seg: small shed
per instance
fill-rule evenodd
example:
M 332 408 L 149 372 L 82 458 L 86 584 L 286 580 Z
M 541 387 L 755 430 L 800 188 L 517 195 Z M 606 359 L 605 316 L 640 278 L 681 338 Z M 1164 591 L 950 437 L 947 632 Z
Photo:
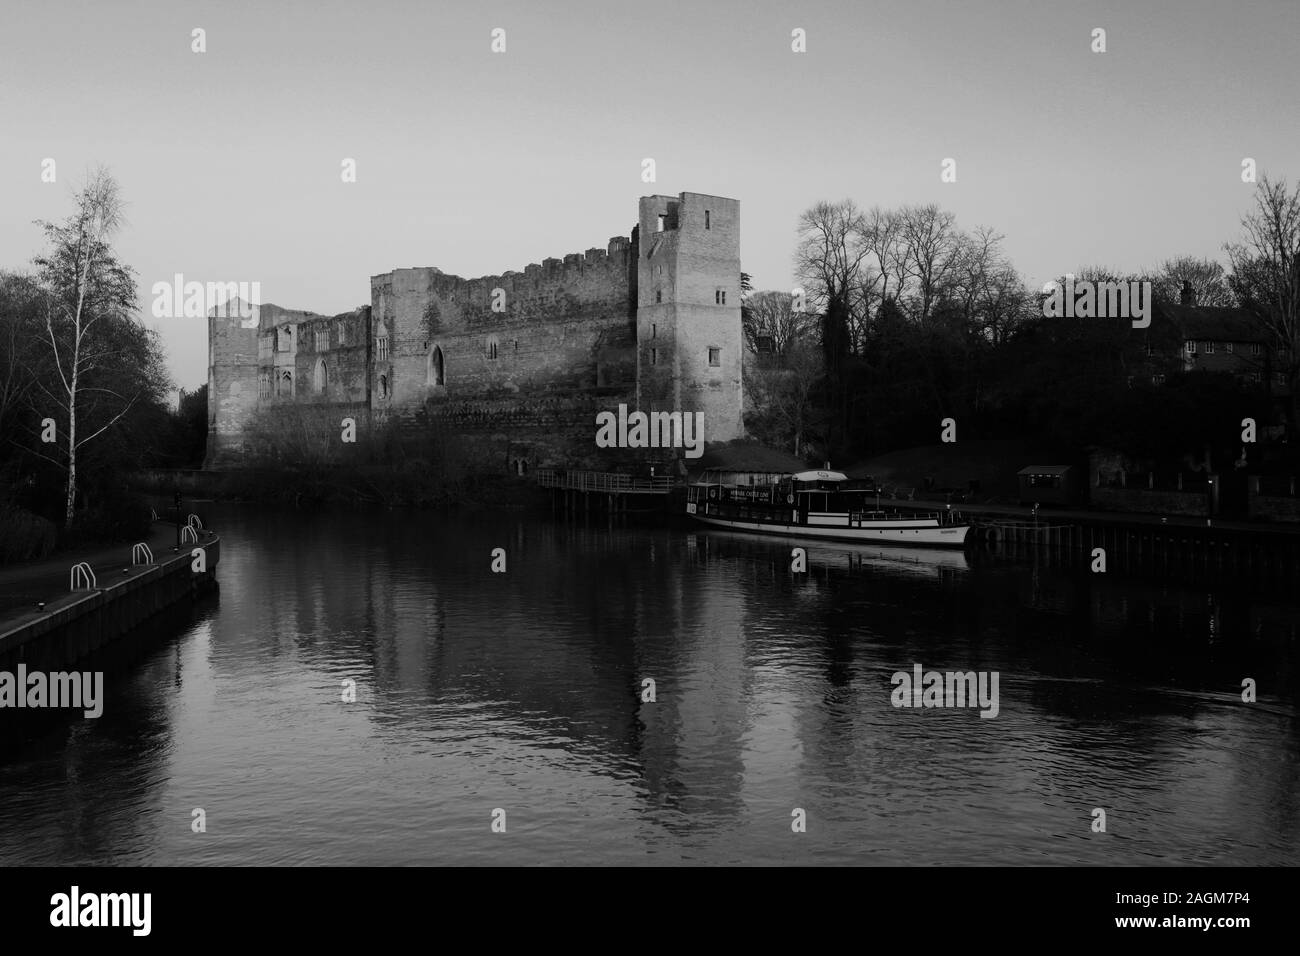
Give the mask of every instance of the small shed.
M 1075 467 L 1068 465 L 1030 465 L 1021 469 L 1018 474 L 1019 499 L 1021 504 L 1072 504 L 1078 501 L 1079 491 Z

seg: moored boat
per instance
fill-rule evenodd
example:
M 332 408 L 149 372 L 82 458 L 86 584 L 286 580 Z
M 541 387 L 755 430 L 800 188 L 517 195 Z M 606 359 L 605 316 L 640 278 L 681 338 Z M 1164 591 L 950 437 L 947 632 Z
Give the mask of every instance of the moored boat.
M 725 482 L 720 473 L 711 469 L 688 487 L 687 513 L 708 526 L 793 537 L 830 539 L 918 547 L 964 547 L 970 526 L 950 521 L 944 513 L 906 514 L 881 510 L 878 489 L 873 481 L 854 481 L 838 471 L 813 470 L 784 475 L 752 475 L 749 484 L 733 474 Z

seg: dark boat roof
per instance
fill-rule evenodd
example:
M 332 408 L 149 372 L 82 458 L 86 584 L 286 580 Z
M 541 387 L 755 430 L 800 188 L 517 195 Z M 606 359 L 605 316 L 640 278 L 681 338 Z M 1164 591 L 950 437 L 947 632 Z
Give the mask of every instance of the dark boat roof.
M 725 443 L 710 445 L 694 465 L 700 473 L 707 470 L 758 473 L 763 474 L 793 474 L 807 470 L 808 466 L 804 461 L 794 456 L 768 447 L 753 441 L 740 439 Z

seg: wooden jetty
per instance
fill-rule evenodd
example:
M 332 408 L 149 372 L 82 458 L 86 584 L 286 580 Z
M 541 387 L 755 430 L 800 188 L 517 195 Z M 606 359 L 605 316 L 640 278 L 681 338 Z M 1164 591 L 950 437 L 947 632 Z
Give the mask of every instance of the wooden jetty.
M 996 552 L 1014 555 L 1036 551 L 1088 561 L 1096 548 L 1104 549 L 1108 568 L 1145 566 L 1169 570 L 1188 569 L 1257 575 L 1286 574 L 1300 566 L 1300 525 L 1220 520 L 1216 518 L 1055 510 L 1028 515 L 997 507 L 965 506 L 951 509 L 954 519 L 972 524 L 972 538 Z M 934 507 L 917 502 L 918 507 Z
M 575 511 L 605 510 L 612 514 L 637 510 L 648 510 L 641 507 L 628 507 L 631 502 L 648 503 L 656 507 L 662 507 L 676 485 L 672 476 L 636 476 L 627 474 L 578 470 L 541 469 L 536 473 L 539 486 L 553 490 L 552 507 Z

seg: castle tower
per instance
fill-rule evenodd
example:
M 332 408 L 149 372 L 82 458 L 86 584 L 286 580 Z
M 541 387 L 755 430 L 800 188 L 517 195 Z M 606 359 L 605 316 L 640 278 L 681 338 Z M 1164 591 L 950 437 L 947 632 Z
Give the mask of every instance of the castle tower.
M 638 333 L 638 407 L 644 411 L 703 412 L 704 438 L 711 443 L 743 437 L 742 333 L 740 304 L 739 201 L 686 191 L 676 197 L 658 195 L 640 198 L 637 329 Z
M 243 428 L 256 409 L 259 395 L 258 372 L 258 318 L 259 308 L 255 305 L 244 306 L 238 299 L 215 307 L 208 313 L 209 367 L 208 380 L 208 433 L 204 467 L 208 470 L 238 463 L 243 447 Z

